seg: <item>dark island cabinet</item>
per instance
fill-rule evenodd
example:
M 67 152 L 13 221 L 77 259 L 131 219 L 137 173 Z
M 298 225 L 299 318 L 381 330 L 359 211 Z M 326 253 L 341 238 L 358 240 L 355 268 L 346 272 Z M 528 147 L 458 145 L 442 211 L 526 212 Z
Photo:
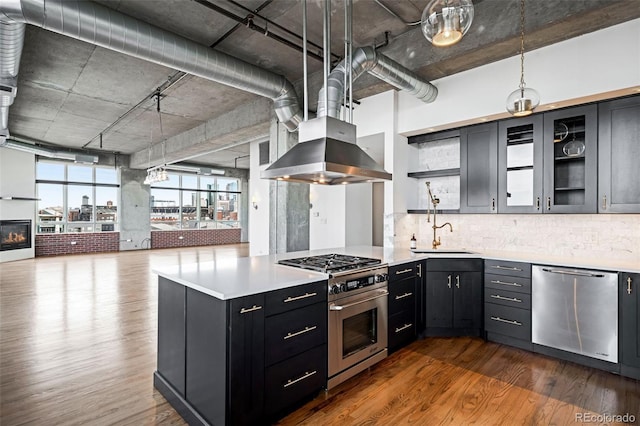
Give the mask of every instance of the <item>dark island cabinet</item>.
M 482 278 L 483 264 L 481 259 L 468 259 L 430 259 L 426 261 L 425 308 L 425 335 L 480 335 L 482 328 Z
M 498 154 L 497 150 L 498 134 L 497 122 L 489 123 L 461 128 L 460 130 L 460 213 L 497 213 L 498 183 Z
M 423 262 L 411 262 L 398 265 L 393 265 L 389 269 L 388 287 L 389 291 L 388 302 L 388 347 L 389 353 L 394 352 L 416 339 L 418 333 L 420 329 L 420 316 L 421 308 L 420 303 L 421 281 L 423 273 Z
M 154 375 L 154 385 L 189 424 L 212 425 L 246 425 L 269 424 L 326 386 L 327 374 L 327 282 L 323 281 L 229 300 L 222 300 L 166 279 L 159 278 L 158 369 Z
M 619 295 L 620 309 L 620 354 L 621 374 L 636 379 L 640 379 L 640 274 L 624 273 L 619 273 L 619 285 L 620 291 Z
M 640 155 L 640 95 L 601 103 L 598 110 L 599 130 L 598 146 L 599 152 L 598 175 L 598 212 L 603 213 L 640 213 L 640 174 L 638 170 Z

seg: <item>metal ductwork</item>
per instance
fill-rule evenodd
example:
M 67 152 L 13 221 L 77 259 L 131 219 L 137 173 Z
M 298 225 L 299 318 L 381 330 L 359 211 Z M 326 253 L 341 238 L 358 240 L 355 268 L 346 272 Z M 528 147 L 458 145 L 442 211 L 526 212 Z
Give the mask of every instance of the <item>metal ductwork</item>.
M 9 136 L 8 123 L 9 108 L 13 103 L 17 90 L 17 79 L 21 55 L 24 43 L 25 23 L 13 22 L 7 20 L 6 15 L 15 11 L 16 4 L 7 1 L 6 7 L 4 0 L 0 9 L 0 21 L 0 144 L 3 144 Z
M 329 75 L 326 84 L 328 89 L 326 100 L 329 109 L 325 108 L 325 88 L 321 89 L 318 102 L 317 118 L 300 123 L 299 142 L 269 167 L 260 174 L 262 178 L 309 183 L 329 184 L 330 185 L 385 180 L 390 180 L 393 176 L 388 173 L 356 144 L 356 130 L 354 125 L 338 120 L 345 90 L 346 61 L 342 60 Z M 351 63 L 353 81 L 366 71 L 392 85 L 413 95 L 426 102 L 433 102 L 437 96 L 437 88 L 430 83 L 421 79 L 414 73 L 384 55 L 377 53 L 373 47 L 355 49 Z
M 6 138 L 4 140 L 0 140 L 0 147 L 4 147 L 50 158 L 68 160 L 78 163 L 89 164 L 96 164 L 99 160 L 98 156 L 81 152 L 59 150 L 52 148 L 28 143 L 12 139 Z
M 2 0 L 0 7 L 0 41 L 2 52 L 2 70 L 13 67 L 16 75 L 20 56 L 25 22 L 64 35 L 122 53 L 185 72 L 232 87 L 272 99 L 278 119 L 292 132 L 302 120 L 299 103 L 293 85 L 285 77 L 197 43 L 178 35 L 138 20 L 111 9 L 90 1 L 52 0 Z M 3 114 L 2 121 L 5 131 L 8 112 L 4 97 L 0 105 Z M 16 47 L 5 52 L 5 44 Z
M 401 90 L 408 92 L 424 102 L 430 103 L 436 99 L 438 92 L 436 87 L 429 82 L 424 80 L 408 69 L 384 55 L 377 52 L 374 47 L 361 47 L 354 51 L 351 65 L 353 81 L 366 72 L 369 73 Z M 321 117 L 327 115 L 338 119 L 345 89 L 346 65 L 344 59 L 329 73 L 327 86 L 328 90 L 328 108 L 325 108 L 324 99 L 324 88 L 321 89 L 318 99 L 317 116 Z

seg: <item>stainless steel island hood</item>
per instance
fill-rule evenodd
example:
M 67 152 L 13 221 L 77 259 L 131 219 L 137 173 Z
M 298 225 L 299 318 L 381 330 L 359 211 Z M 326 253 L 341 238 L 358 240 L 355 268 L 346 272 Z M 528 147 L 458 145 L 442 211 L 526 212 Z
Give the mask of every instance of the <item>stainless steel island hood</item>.
M 387 180 L 391 179 L 392 175 L 388 173 L 379 165 L 356 144 L 356 126 L 326 115 L 315 119 L 302 122 L 299 127 L 299 142 L 269 167 L 261 173 L 261 178 L 274 179 L 285 181 L 330 185 Z

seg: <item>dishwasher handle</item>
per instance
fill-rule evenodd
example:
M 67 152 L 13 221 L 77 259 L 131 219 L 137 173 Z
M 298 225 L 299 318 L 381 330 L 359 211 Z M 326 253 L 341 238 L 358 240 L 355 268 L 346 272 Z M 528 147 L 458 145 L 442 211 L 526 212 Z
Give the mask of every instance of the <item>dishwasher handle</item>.
M 603 278 L 606 276 L 603 274 L 599 274 L 591 272 L 585 272 L 572 270 L 568 270 L 548 268 L 542 268 L 542 270 L 546 272 L 560 274 L 587 277 Z

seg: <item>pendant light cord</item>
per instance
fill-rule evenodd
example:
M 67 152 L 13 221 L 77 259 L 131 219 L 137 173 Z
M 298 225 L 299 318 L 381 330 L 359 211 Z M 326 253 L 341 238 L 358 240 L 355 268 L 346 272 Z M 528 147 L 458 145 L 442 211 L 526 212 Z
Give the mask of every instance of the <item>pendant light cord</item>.
M 524 90 L 525 86 L 524 75 L 524 49 L 525 27 L 525 0 L 521 0 L 520 11 L 521 43 L 521 65 L 520 88 L 523 98 L 524 96 Z

